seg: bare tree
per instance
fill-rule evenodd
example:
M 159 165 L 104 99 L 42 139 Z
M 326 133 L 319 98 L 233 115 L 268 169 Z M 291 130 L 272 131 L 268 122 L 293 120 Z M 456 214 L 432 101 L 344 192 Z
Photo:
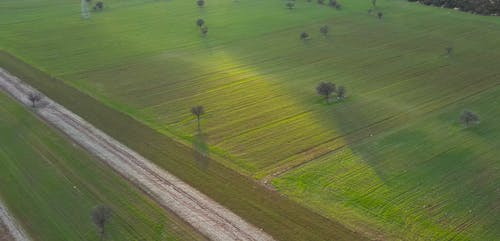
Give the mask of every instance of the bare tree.
M 302 32 L 300 35 L 300 39 L 304 41 L 308 39 L 309 38 L 309 34 L 306 32 Z
M 39 93 L 31 92 L 30 94 L 29 92 L 28 98 L 32 103 L 32 107 L 35 107 L 37 102 L 39 102 L 41 99 L 41 95 Z
M 468 110 L 464 110 L 460 116 L 460 120 L 464 125 L 466 128 L 470 126 L 472 124 L 478 124 L 480 121 L 479 116 L 473 112 Z
M 101 204 L 101 205 L 96 206 L 92 211 L 92 220 L 97 227 L 99 232 L 100 240 L 104 240 L 105 230 L 106 224 L 108 223 L 112 216 L 112 210 L 107 206 Z
M 197 4 L 200 8 L 204 6 L 205 5 L 205 1 L 203 0 L 197 0 Z
M 329 29 L 327 25 L 323 25 L 320 29 L 320 33 L 322 34 L 326 37 L 328 35 Z
M 337 89 L 337 99 L 342 100 L 346 97 L 346 90 L 344 86 L 339 86 Z
M 196 25 L 200 28 L 205 24 L 205 21 L 203 19 L 199 19 L 196 21 Z
M 379 19 L 382 19 L 383 15 L 383 13 L 382 12 L 378 12 L 377 15 Z
M 336 85 L 330 82 L 320 82 L 316 88 L 317 93 L 322 96 L 325 97 L 326 102 L 328 103 L 331 95 L 333 93 L 336 91 Z
M 286 3 L 286 7 L 290 10 L 292 10 L 295 6 L 295 2 L 294 1 L 290 1 Z
M 202 116 L 205 112 L 204 111 L 204 107 L 202 106 L 196 106 L 191 108 L 191 113 L 196 116 L 197 120 L 197 122 L 198 132 L 201 128 L 200 127 L 200 122 L 201 114 Z

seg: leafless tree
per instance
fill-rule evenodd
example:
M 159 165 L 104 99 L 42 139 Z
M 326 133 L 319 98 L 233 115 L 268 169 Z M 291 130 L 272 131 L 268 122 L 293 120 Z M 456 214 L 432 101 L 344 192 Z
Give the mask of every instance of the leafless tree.
M 31 102 L 32 103 L 32 107 L 35 107 L 37 102 L 39 102 L 41 99 L 41 95 L 39 93 L 31 92 L 30 94 L 29 92 L 28 98 Z
M 99 232 L 100 240 L 104 240 L 105 230 L 106 224 L 108 223 L 112 216 L 112 211 L 108 206 L 102 205 L 97 205 L 92 211 L 92 220 L 97 227 Z
M 478 115 L 471 111 L 467 110 L 464 110 L 460 116 L 460 120 L 464 125 L 466 128 L 470 126 L 472 124 L 478 124 L 480 121 L 480 119 Z
M 202 114 L 203 116 L 204 112 L 205 114 L 204 107 L 200 105 L 198 106 L 192 107 L 191 109 L 191 113 L 196 116 L 197 120 L 197 122 L 198 132 L 201 128 L 200 127 L 200 119 Z

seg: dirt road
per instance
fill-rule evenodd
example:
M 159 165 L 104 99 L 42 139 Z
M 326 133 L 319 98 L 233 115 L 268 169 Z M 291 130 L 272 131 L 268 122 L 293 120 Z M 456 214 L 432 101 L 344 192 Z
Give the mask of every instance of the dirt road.
M 40 117 L 63 132 L 80 145 L 98 157 L 116 171 L 128 179 L 154 198 L 158 203 L 175 213 L 211 240 L 249 240 L 262 241 L 273 240 L 273 238 L 258 228 L 248 223 L 241 218 L 166 171 L 158 167 L 153 163 L 96 128 L 75 114 L 46 97 L 43 97 L 34 110 Z M 39 93 L 35 89 L 0 68 L 0 88 L 4 91 L 23 104 L 32 107 L 28 97 L 29 93 Z
M 0 199 L 0 240 L 17 241 L 29 241 L 30 239 L 28 235 L 26 233 L 22 228 L 22 227 L 17 224 L 15 220 L 10 214 L 8 210 L 2 201 Z

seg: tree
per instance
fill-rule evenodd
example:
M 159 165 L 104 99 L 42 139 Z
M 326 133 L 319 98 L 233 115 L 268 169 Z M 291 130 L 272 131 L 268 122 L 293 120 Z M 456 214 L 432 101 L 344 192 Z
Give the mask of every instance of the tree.
M 191 113 L 196 116 L 197 120 L 197 122 L 198 132 L 200 129 L 200 122 L 201 114 L 202 116 L 205 112 L 204 111 L 204 107 L 199 105 L 199 106 L 192 107 L 191 109 Z
M 473 112 L 468 110 L 464 110 L 460 116 L 460 120 L 464 125 L 466 128 L 470 126 L 472 124 L 478 124 L 480 121 L 479 116 Z
M 203 0 L 197 0 L 197 4 L 200 8 L 204 6 L 205 5 L 205 1 Z
M 308 39 L 309 38 L 309 34 L 306 32 L 302 32 L 300 35 L 300 39 L 304 41 Z
M 292 10 L 295 6 L 295 2 L 291 1 L 290 1 L 286 3 L 286 7 L 290 10 Z
M 329 31 L 329 29 L 327 25 L 323 25 L 320 29 L 320 33 L 324 35 L 326 37 Z
M 330 98 L 331 94 L 335 92 L 336 90 L 335 84 L 334 84 L 330 82 L 320 82 L 316 88 L 317 93 L 322 96 L 325 97 L 326 102 L 328 103 Z
M 346 97 L 346 92 L 345 87 L 341 86 L 339 86 L 337 90 L 337 99 L 342 100 Z
M 93 210 L 91 216 L 92 216 L 92 220 L 97 227 L 99 232 L 100 240 L 103 240 L 105 232 L 105 227 L 107 223 L 108 223 L 112 216 L 112 210 L 107 206 L 101 204 L 101 205 L 96 206 Z
M 326 0 L 317 0 L 318 4 L 323 5 L 324 5 L 325 1 Z
M 206 36 L 208 32 L 208 27 L 205 25 L 201 27 L 200 30 L 203 36 Z
M 33 92 L 31 92 L 30 94 L 29 92 L 28 98 L 32 103 L 32 107 L 35 107 L 37 102 L 39 102 L 41 99 L 41 95 L 37 93 Z
M 98 1 L 95 6 L 96 9 L 102 11 L 104 7 L 104 3 L 102 1 Z
M 199 19 L 196 21 L 196 25 L 200 28 L 205 24 L 205 21 L 203 19 Z
M 446 50 L 446 52 L 448 56 L 452 54 L 453 50 L 453 48 L 451 47 L 447 47 Z
M 376 6 L 376 1 L 378 0 L 371 0 L 372 4 L 375 9 Z
M 382 12 L 378 12 L 377 15 L 379 19 L 382 19 L 383 15 L 383 13 Z

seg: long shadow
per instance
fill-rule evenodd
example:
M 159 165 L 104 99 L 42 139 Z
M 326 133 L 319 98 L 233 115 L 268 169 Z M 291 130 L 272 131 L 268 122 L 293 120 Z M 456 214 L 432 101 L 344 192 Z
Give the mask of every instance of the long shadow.
M 199 168 L 204 171 L 208 170 L 210 163 L 210 151 L 208 143 L 208 136 L 200 130 L 193 136 L 192 143 L 194 160 L 197 162 Z

